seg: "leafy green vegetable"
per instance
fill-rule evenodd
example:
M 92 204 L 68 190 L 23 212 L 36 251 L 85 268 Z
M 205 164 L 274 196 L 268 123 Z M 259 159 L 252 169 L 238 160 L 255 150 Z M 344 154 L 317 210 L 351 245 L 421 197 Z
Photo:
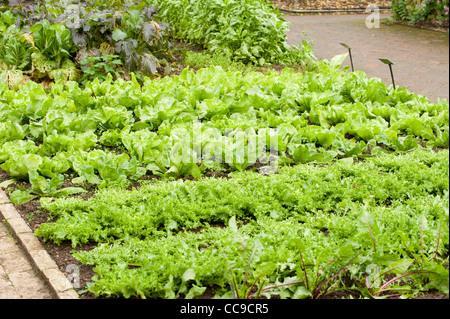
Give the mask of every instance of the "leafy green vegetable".
M 2 169 L 9 173 L 11 177 L 18 179 L 28 179 L 28 175 L 30 171 L 34 171 L 38 169 L 42 162 L 42 158 L 38 155 L 34 154 L 28 154 L 22 155 L 12 154 L 12 156 L 0 166 Z
M 187 0 L 156 0 L 151 2 L 159 6 L 159 16 L 169 22 L 176 36 L 204 46 L 212 52 L 217 52 L 233 60 L 249 62 L 259 65 L 264 65 L 268 63 L 285 64 L 283 65 L 296 64 L 304 60 L 305 65 L 314 59 L 306 47 L 305 52 L 297 47 L 292 47 L 287 44 L 285 32 L 288 28 L 288 24 L 274 7 L 272 2 L 253 0 L 222 0 L 218 1 L 208 0 L 200 2 L 195 2 Z
M 11 195 L 11 202 L 19 205 L 25 203 L 41 196 L 52 197 L 65 197 L 73 194 L 77 194 L 86 191 L 82 188 L 76 187 L 69 187 L 58 189 L 64 182 L 64 177 L 60 174 L 55 176 L 49 180 L 44 177 L 39 175 L 36 170 L 30 170 L 28 174 L 29 174 L 29 179 L 32 186 L 31 188 L 25 191 L 19 190 L 14 191 Z
M 340 162 L 324 167 L 305 165 L 282 168 L 278 174 L 266 176 L 251 172 L 233 173 L 230 179 L 202 179 L 198 181 L 151 182 L 131 192 L 116 188 L 104 189 L 87 201 L 76 199 L 41 200 L 42 207 L 58 218 L 57 222 L 42 224 L 36 234 L 56 243 L 69 239 L 74 247 L 93 241 L 102 243 L 93 250 L 79 252 L 74 255 L 82 262 L 94 266 L 97 275 L 88 289 L 97 295 L 149 298 L 169 298 L 186 297 L 203 293 L 207 287 L 218 286 L 216 297 L 230 298 L 278 295 L 283 298 L 317 298 L 335 289 L 358 289 L 366 296 L 377 297 L 386 288 L 413 295 L 423 287 L 434 288 L 447 293 L 448 269 L 443 268 L 448 250 L 448 152 L 417 150 L 403 155 L 386 154 L 352 165 Z M 355 287 L 344 286 L 343 275 L 355 282 Z M 359 281 L 374 284 L 368 288 L 361 288 Z M 395 276 L 395 283 L 385 279 L 383 274 Z M 409 281 L 408 286 L 400 285 L 402 278 Z M 365 281 L 371 270 L 379 269 Z M 429 280 L 425 286 L 423 279 Z
M 8 75 L 11 79 L 15 73 L 22 74 L 20 70 L 29 70 L 31 63 L 31 45 L 23 39 L 20 35 L 19 29 L 15 25 L 11 25 L 5 29 L 0 41 L 0 76 Z M 8 80 L 14 84 L 9 83 L 10 86 L 15 87 L 14 81 Z M 18 80 L 19 83 L 24 80 L 23 75 Z M 5 72 L 3 70 L 10 70 Z
M 40 24 L 35 24 L 32 28 L 34 35 L 34 42 L 36 47 L 40 52 L 42 54 L 48 57 L 56 62 L 56 69 L 60 68 L 64 60 L 68 58 L 74 49 L 70 31 L 64 26 L 60 24 L 56 24 L 50 25 L 49 21 L 44 21 Z

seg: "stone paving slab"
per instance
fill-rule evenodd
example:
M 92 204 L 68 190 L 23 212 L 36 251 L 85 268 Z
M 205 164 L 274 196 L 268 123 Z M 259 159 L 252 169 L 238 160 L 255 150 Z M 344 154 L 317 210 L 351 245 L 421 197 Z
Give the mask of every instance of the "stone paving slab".
M 355 15 L 285 15 L 285 19 L 290 23 L 290 30 L 288 34 L 288 44 L 297 45 L 304 39 L 315 41 L 313 47 L 316 57 L 321 60 L 326 59 L 330 60 L 335 55 L 348 52 L 340 43 L 345 43 L 351 47 L 355 69 L 366 72 L 368 76 L 381 78 L 384 82 L 390 85 L 392 82 L 388 66 L 377 60 L 381 58 L 386 58 L 392 61 L 395 81 L 397 87 L 406 87 L 412 92 L 427 96 L 432 102 L 436 102 L 438 97 L 449 99 L 449 38 L 447 34 L 439 31 L 426 30 L 398 24 L 390 25 L 383 23 L 385 18 L 390 18 L 389 14 L 380 14 L 380 28 L 367 29 L 366 22 L 369 14 L 359 14 Z M 351 65 L 348 57 L 343 65 Z
M 0 227 L 0 299 L 79 299 L 78 295 L 67 278 L 59 269 L 57 265 L 52 259 L 39 241 L 6 196 L 4 192 L 0 190 Z
M 1 265 L 0 266 L 0 299 L 20 299 L 21 297 L 13 285 L 5 271 Z M 0 225 L 1 228 L 3 226 L 1 225 Z
M 49 289 L 41 278 L 38 277 L 35 271 L 18 244 L 8 232 L 4 224 L 0 222 L 0 299 L 52 299 L 53 297 Z

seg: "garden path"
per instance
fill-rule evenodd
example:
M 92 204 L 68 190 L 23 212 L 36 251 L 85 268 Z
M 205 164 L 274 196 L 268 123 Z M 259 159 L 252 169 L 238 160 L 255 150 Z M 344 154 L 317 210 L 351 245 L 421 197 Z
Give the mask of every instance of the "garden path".
M 286 14 L 285 19 L 291 23 L 288 35 L 288 43 L 292 45 L 301 43 L 302 39 L 314 40 L 313 48 L 318 59 L 329 59 L 338 54 L 349 52 L 339 43 L 345 43 L 351 47 L 355 69 L 366 72 L 369 77 L 378 77 L 388 84 L 392 83 L 389 68 L 377 59 L 385 58 L 394 63 L 393 68 L 395 82 L 397 87 L 405 87 L 415 93 L 427 96 L 432 102 L 436 102 L 438 98 L 449 98 L 449 35 L 443 32 L 416 28 L 404 25 L 383 23 L 385 18 L 389 18 L 390 14 L 381 14 L 379 28 L 367 28 L 366 21 L 370 14 L 342 15 L 291 15 Z M 348 57 L 343 65 L 351 65 Z

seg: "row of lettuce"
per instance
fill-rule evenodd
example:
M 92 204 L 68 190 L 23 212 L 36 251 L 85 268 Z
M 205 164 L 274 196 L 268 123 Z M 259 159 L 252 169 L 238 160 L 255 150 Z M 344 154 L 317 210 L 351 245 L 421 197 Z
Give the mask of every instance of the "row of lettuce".
M 285 69 L 282 73 L 270 72 L 266 75 L 258 72 L 226 72 L 217 66 L 195 72 L 185 69 L 181 75 L 155 80 L 147 79 L 142 87 L 137 81 L 112 81 L 111 77 L 104 82 L 94 81 L 81 88 L 77 82 L 57 83 L 48 93 L 38 84 L 31 82 L 16 91 L 0 85 L 0 167 L 13 178 L 32 182 L 32 189 L 14 192 L 12 199 L 19 203 L 38 196 L 52 196 L 70 175 L 73 183 L 97 185 L 126 184 L 139 179 L 148 173 L 165 178 L 189 176 L 198 178 L 210 171 L 219 173 L 256 168 L 272 170 L 281 165 L 316 163 L 327 163 L 338 160 L 362 159 L 388 152 L 403 152 L 421 148 L 437 149 L 449 147 L 449 116 L 448 103 L 442 99 L 436 104 L 405 89 L 394 90 L 375 78 L 370 79 L 362 72 L 348 73 L 338 69 L 344 55 L 330 62 L 320 62 L 322 72 L 295 73 L 292 69 Z M 64 192 L 79 192 L 81 188 L 69 188 Z
M 265 176 L 249 171 L 232 173 L 230 179 L 207 178 L 197 181 L 150 182 L 132 191 L 113 188 L 103 189 L 87 201 L 80 198 L 41 199 L 42 206 L 50 215 L 53 221 L 41 225 L 35 234 L 53 243 L 69 242 L 74 247 L 81 247 L 73 256 L 83 263 L 94 267 L 95 277 L 80 292 L 90 292 L 100 297 L 176 298 L 193 298 L 204 294 L 218 298 L 255 298 L 259 297 L 300 298 L 320 298 L 328 293 L 357 298 L 414 298 L 427 291 L 438 291 L 448 295 L 449 189 L 449 151 L 415 150 L 406 154 L 386 154 L 353 164 L 341 161 L 325 166 L 303 165 L 282 168 L 279 173 Z M 84 250 L 85 244 L 92 248 Z
M 271 4 L 261 0 L 184 1 L 164 0 L 131 1 L 127 0 L 113 2 L 86 0 L 73 0 L 69 1 L 24 2 L 15 6 L 3 6 L 0 10 L 0 80 L 14 88 L 31 79 L 37 81 L 79 80 L 83 82 L 105 73 L 110 73 L 117 77 L 123 72 L 130 73 L 135 72 L 142 76 L 168 75 L 171 71 L 171 66 L 175 59 L 176 48 L 171 43 L 171 39 L 176 38 L 199 45 L 212 52 L 223 55 L 232 60 L 259 65 L 274 64 L 291 65 L 310 64 L 316 60 L 310 52 L 303 52 L 300 48 L 289 46 L 286 42 L 287 23 Z M 84 72 L 83 65 L 87 69 L 93 69 L 98 72 Z M 106 66 L 112 61 L 117 61 L 111 66 Z

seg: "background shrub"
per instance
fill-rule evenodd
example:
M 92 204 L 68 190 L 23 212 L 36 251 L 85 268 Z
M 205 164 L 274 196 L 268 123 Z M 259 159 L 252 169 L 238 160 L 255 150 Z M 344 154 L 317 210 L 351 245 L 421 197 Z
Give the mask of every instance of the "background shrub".
M 449 10 L 448 1 L 442 0 L 392 0 L 392 9 L 395 19 L 406 21 L 410 23 L 415 24 L 422 22 L 430 22 L 435 25 L 446 27 L 448 28 L 448 18 Z

